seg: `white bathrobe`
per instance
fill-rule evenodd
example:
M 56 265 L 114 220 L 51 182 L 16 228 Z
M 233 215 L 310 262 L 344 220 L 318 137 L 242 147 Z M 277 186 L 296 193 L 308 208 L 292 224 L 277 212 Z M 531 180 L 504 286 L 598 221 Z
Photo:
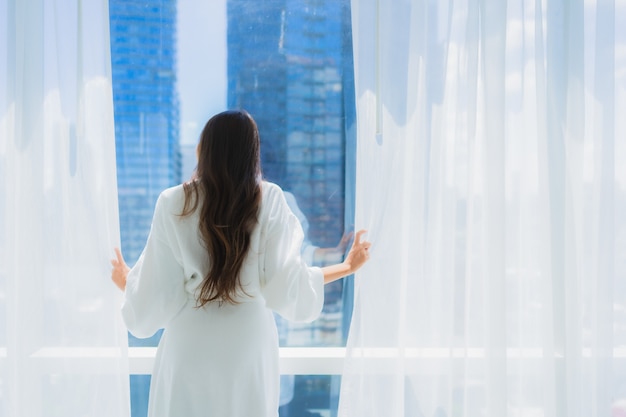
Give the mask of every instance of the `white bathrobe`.
M 264 181 L 258 223 L 251 236 L 251 244 L 239 277 L 246 294 L 239 297 L 239 304 L 208 303 L 204 308 L 196 308 L 195 293 L 207 272 L 210 261 L 199 237 L 197 213 L 181 218 L 184 196 L 182 185 L 164 191 L 157 201 L 151 231 L 145 249 L 128 276 L 122 315 L 129 330 L 135 337 L 150 337 L 160 328 L 164 330 L 158 349 L 150 388 L 149 417 L 278 417 L 279 388 L 278 341 L 272 310 L 292 321 L 312 321 L 319 315 L 323 306 L 323 275 L 321 269 L 307 266 L 300 257 L 303 234 L 300 224 L 287 205 L 282 190 L 276 185 Z

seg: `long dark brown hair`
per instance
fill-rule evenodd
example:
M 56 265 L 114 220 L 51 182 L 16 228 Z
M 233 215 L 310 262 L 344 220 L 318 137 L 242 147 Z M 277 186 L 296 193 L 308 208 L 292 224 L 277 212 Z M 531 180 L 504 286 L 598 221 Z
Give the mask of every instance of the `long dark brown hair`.
M 184 184 L 185 199 L 182 216 L 187 216 L 199 209 L 199 233 L 208 253 L 210 267 L 197 295 L 197 306 L 201 307 L 212 301 L 235 303 L 237 295 L 245 291 L 241 286 L 239 274 L 250 244 L 250 236 L 256 222 L 261 199 L 260 143 L 257 126 L 252 117 L 246 111 L 226 111 L 213 116 L 204 127 L 198 147 L 198 165 L 192 180 Z

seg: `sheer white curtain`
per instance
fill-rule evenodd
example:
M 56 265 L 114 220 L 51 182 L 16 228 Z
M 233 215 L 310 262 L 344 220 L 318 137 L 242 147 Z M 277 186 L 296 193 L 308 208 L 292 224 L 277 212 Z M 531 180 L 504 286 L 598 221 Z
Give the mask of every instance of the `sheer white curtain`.
M 125 347 L 126 334 L 118 316 L 120 296 L 109 280 L 112 247 L 119 242 L 118 230 L 113 118 L 109 48 L 108 4 L 106 0 L 88 1 L 74 0 L 1 0 L 0 5 L 0 188 L 0 416 L 125 416 L 129 415 L 128 366 Z
M 339 416 L 491 416 L 567 417 L 616 416 L 626 413 L 626 61 L 626 1 L 579 0 L 356 0 L 352 1 L 358 130 L 356 225 L 370 229 L 372 259 L 357 279 L 355 307 L 340 398 Z

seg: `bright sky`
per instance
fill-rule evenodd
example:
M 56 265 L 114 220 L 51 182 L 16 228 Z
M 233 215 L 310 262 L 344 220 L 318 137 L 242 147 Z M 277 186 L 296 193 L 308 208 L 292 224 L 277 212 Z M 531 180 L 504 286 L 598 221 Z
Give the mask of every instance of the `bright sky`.
M 210 116 L 226 109 L 227 101 L 227 35 L 226 0 L 199 1 L 195 0 L 178 0 L 178 84 L 180 103 L 180 144 L 196 144 L 202 128 Z

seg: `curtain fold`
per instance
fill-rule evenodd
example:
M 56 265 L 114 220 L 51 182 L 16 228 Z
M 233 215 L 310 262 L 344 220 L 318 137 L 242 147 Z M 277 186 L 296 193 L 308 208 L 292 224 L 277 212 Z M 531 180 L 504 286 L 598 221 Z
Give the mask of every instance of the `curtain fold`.
M 626 1 L 449 0 L 356 0 L 352 2 L 357 120 L 356 224 L 369 230 L 373 258 L 357 276 L 355 305 L 340 396 L 339 416 L 556 416 L 616 416 L 626 412 L 626 219 L 626 171 L 621 163 L 626 153 L 626 52 Z
M 110 282 L 110 260 L 113 246 L 119 246 L 115 165 L 115 145 L 110 63 L 108 5 L 107 0 L 89 1 L 2 0 L 0 7 L 0 99 L 0 416 L 129 416 L 127 337 L 119 316 L 121 295 Z

